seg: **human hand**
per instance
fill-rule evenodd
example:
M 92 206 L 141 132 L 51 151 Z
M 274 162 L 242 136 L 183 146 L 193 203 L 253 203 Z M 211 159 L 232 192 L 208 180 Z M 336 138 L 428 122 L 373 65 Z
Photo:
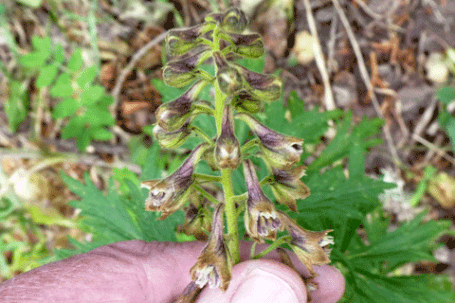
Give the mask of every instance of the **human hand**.
M 186 242 L 182 243 L 166 242 L 146 242 L 134 240 L 116 243 L 98 248 L 87 253 L 74 256 L 67 259 L 45 265 L 13 278 L 0 284 L 0 296 L 2 303 L 53 302 L 152 302 L 168 303 L 177 298 L 190 281 L 190 271 L 205 244 L 204 242 Z M 294 270 L 279 262 L 279 254 L 271 253 L 259 260 L 250 260 L 239 263 L 233 267 L 232 278 L 228 289 L 224 294 L 221 290 L 205 288 L 196 302 L 231 302 L 240 303 L 269 302 L 280 303 L 307 302 L 306 289 L 300 277 Z M 315 271 L 320 275 L 313 280 L 319 284 L 319 289 L 311 293 L 314 303 L 322 302 L 327 303 L 338 301 L 344 292 L 345 280 L 341 273 L 333 267 L 324 265 L 315 267 Z M 242 260 L 247 260 L 251 243 L 241 242 Z M 291 258 L 298 271 L 303 275 L 308 274 L 296 257 L 291 254 Z

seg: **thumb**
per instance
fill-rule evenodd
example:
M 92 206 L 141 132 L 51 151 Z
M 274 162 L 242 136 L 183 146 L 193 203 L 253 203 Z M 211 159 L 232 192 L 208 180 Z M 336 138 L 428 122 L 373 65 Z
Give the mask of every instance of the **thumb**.
M 228 289 L 224 293 L 219 289 L 211 289 L 206 287 L 200 295 L 197 303 L 217 302 L 222 303 L 253 303 L 257 302 L 266 303 L 306 303 L 307 299 L 306 288 L 300 276 L 295 271 L 283 264 L 272 260 L 250 260 L 238 264 L 233 267 L 232 278 Z

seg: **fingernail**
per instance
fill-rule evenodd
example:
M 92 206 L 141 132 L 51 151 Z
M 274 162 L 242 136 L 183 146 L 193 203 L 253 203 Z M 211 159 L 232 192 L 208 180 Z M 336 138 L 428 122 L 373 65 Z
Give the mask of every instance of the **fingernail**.
M 231 303 L 262 302 L 269 302 L 278 303 L 282 302 L 291 303 L 299 303 L 297 296 L 294 291 L 286 281 L 276 275 L 261 269 L 254 269 L 246 276 L 244 281 L 239 286 L 232 297 Z

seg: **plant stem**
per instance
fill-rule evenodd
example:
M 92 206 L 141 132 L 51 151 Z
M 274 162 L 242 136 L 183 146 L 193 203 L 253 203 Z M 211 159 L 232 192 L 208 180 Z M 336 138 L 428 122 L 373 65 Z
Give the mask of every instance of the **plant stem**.
M 222 183 L 225 201 L 225 211 L 228 233 L 226 237 L 228 249 L 234 265 L 240 262 L 238 234 L 237 214 L 235 205 L 233 188 L 232 183 L 232 170 L 228 168 L 221 170 L 222 176 Z M 214 84 L 215 90 L 215 115 L 217 134 L 219 136 L 222 130 L 222 123 L 224 103 L 227 96 L 223 94 L 218 85 L 216 80 Z M 216 46 L 219 47 L 219 40 L 217 36 L 217 29 L 214 30 L 214 41 Z M 217 72 L 217 68 L 215 68 L 215 75 Z
M 257 259 L 262 257 L 269 253 L 281 245 L 290 240 L 291 240 L 291 236 L 283 236 L 278 239 L 263 251 L 254 256 L 253 259 Z
M 211 195 L 198 185 L 194 183 L 193 188 L 196 190 L 200 193 L 211 202 L 217 205 L 221 202 L 219 201 Z

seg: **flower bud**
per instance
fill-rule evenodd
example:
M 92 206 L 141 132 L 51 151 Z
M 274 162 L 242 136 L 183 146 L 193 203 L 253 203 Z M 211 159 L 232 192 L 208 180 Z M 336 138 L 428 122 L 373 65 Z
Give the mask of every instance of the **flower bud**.
M 205 17 L 205 23 L 217 23 L 221 25 L 221 28 L 227 32 L 231 32 L 238 33 L 242 32 L 246 27 L 248 23 L 246 16 L 242 11 L 236 8 L 229 8 L 226 12 L 222 13 L 214 13 L 210 14 Z
M 263 243 L 264 239 L 275 240 L 276 238 L 277 232 L 281 227 L 281 221 L 277 214 L 274 204 L 268 199 L 262 191 L 255 171 L 253 163 L 249 160 L 245 160 L 243 163 L 244 172 L 248 193 L 247 208 L 245 212 L 245 227 L 250 237 L 255 241 L 259 243 Z
M 236 8 L 230 8 L 224 13 L 223 18 L 221 22 L 221 26 L 225 31 L 230 32 L 239 33 L 243 31 L 246 27 L 248 23 L 248 21 L 244 12 Z
M 187 121 L 182 127 L 174 131 L 167 132 L 159 125 L 155 125 L 153 129 L 153 134 L 157 139 L 161 147 L 171 149 L 176 148 L 182 145 L 187 140 L 191 133 L 189 129 L 189 121 Z
M 269 184 L 271 187 L 272 191 L 278 202 L 287 206 L 293 211 L 297 211 L 296 199 L 304 199 L 308 197 L 310 193 L 310 189 L 299 179 L 305 175 L 305 171 L 306 167 L 302 165 L 302 166 L 295 167 L 288 170 L 284 170 L 272 168 L 272 172 L 273 176 L 269 182 Z
M 163 80 L 166 85 L 176 87 L 178 88 L 183 87 L 189 84 L 195 80 L 200 77 L 199 70 L 195 70 L 197 66 L 203 63 L 206 59 L 207 50 L 205 48 L 200 51 L 194 54 L 185 55 L 178 57 L 173 60 L 168 62 L 163 71 Z
M 235 66 L 245 80 L 247 84 L 245 88 L 251 96 L 262 101 L 268 102 L 272 102 L 277 100 L 281 97 L 283 83 L 280 77 L 273 75 L 256 73 L 236 64 Z
M 214 152 L 215 162 L 220 169 L 228 168 L 235 169 L 237 168 L 240 162 L 241 158 L 240 149 L 240 145 L 237 138 L 236 139 L 235 133 L 231 107 L 227 105 L 223 108 L 222 129 L 220 136 L 216 140 Z
M 243 88 L 243 81 L 241 76 L 239 72 L 226 61 L 223 55 L 219 52 L 215 52 L 213 55 L 215 62 L 217 66 L 218 70 L 216 77 L 220 90 L 226 95 L 230 96 L 236 93 Z
M 171 56 L 181 55 L 187 52 L 196 48 L 200 43 L 200 36 L 202 33 L 205 26 L 204 24 L 200 24 L 192 27 L 177 29 L 170 30 L 167 35 L 165 41 L 167 54 Z
M 230 39 L 234 44 L 228 47 L 236 54 L 246 58 L 255 59 L 261 57 L 264 53 L 264 43 L 260 35 L 255 33 L 256 34 L 250 34 L 246 35 L 232 33 L 228 34 Z
M 225 247 L 223 235 L 223 204 L 220 204 L 215 208 L 213 218 L 211 235 L 206 246 L 205 246 L 197 260 L 196 264 L 191 268 L 190 272 L 192 280 L 202 289 L 207 283 L 210 288 L 219 288 L 223 291 L 227 290 L 231 277 L 232 265 Z
M 191 191 L 190 187 L 194 181 L 193 174 L 195 166 L 198 162 L 201 156 L 207 147 L 207 144 L 200 144 L 194 149 L 188 157 L 174 173 L 164 179 L 156 180 L 143 181 L 140 186 L 147 188 L 150 192 L 145 202 L 145 208 L 149 211 L 160 211 L 162 212 L 159 220 L 163 220 L 183 206 L 183 204 L 187 201 Z
M 330 254 L 331 250 L 327 246 L 335 243 L 333 237 L 327 235 L 333 230 L 327 230 L 318 232 L 310 231 L 304 229 L 282 212 L 278 211 L 285 227 L 291 237 L 291 241 L 290 245 L 292 249 L 296 254 L 301 262 L 305 265 L 309 273 L 313 276 L 317 275 L 313 269 L 313 265 L 322 265 L 330 263 Z
M 265 160 L 273 167 L 281 169 L 287 169 L 300 160 L 300 157 L 303 151 L 302 147 L 303 143 L 303 139 L 301 139 L 281 134 L 270 129 L 260 123 L 250 115 L 246 113 L 239 113 L 235 116 L 249 125 L 251 130 L 257 135 L 261 142 L 259 146 Z
M 175 131 L 183 126 L 190 116 L 192 109 L 192 105 L 195 100 L 202 89 L 206 85 L 206 81 L 202 80 L 199 80 L 186 92 L 176 99 L 168 103 L 164 103 L 157 109 L 155 114 L 157 119 L 157 124 L 163 128 L 167 132 Z

